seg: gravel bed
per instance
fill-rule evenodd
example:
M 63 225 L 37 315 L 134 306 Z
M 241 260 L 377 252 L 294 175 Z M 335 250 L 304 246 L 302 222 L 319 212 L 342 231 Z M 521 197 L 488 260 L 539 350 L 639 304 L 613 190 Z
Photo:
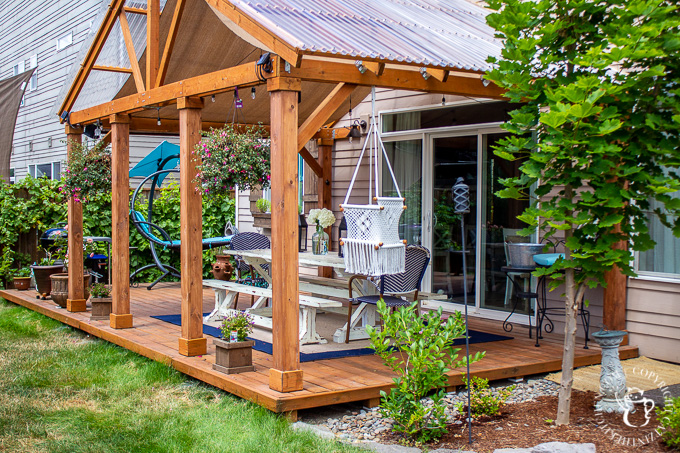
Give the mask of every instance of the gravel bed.
M 329 418 L 320 425 L 332 431 L 338 439 L 348 442 L 371 441 L 379 438 L 380 434 L 391 429 L 393 421 L 380 415 L 378 408 L 372 408 L 353 412 L 340 418 Z M 532 401 L 541 396 L 556 396 L 560 385 L 545 379 L 536 379 L 514 384 L 492 385 L 494 393 L 511 385 L 515 385 L 515 388 L 506 402 L 510 404 Z M 467 403 L 467 395 L 465 391 L 447 393 L 444 398 L 447 404 L 446 412 L 451 420 L 458 413 L 454 405 L 459 402 Z M 432 404 L 431 398 L 426 398 L 426 404 Z

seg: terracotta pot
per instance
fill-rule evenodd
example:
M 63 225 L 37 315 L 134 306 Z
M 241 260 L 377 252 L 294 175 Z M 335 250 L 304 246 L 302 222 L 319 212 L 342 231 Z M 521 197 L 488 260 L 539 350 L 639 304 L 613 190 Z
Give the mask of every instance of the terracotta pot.
M 254 367 L 252 364 L 252 348 L 256 342 L 251 340 L 240 342 L 229 342 L 214 338 L 213 342 L 216 347 L 216 359 L 212 369 L 228 374 L 234 374 L 243 372 L 254 371 Z
M 230 262 L 229 255 L 217 255 L 216 258 L 217 262 L 213 264 L 212 268 L 212 272 L 215 279 L 227 281 L 231 279 L 233 272 L 233 267 Z
M 63 272 L 63 265 L 40 266 L 34 265 L 32 267 L 36 282 L 36 290 L 38 293 L 37 299 L 41 297 L 44 301 L 51 293 L 51 281 L 50 276 L 54 274 Z
M 24 291 L 28 289 L 30 285 L 31 277 L 14 277 L 14 288 L 18 290 Z
M 92 297 L 90 301 L 92 309 L 91 316 L 90 320 L 109 320 L 112 312 L 112 297 L 98 298 Z
M 51 297 L 54 302 L 62 308 L 66 308 L 68 296 L 68 273 L 58 273 L 50 276 L 52 289 L 51 293 Z M 86 272 L 83 277 L 83 284 L 85 289 L 85 293 L 84 297 L 85 299 L 89 298 L 89 284 L 90 274 Z

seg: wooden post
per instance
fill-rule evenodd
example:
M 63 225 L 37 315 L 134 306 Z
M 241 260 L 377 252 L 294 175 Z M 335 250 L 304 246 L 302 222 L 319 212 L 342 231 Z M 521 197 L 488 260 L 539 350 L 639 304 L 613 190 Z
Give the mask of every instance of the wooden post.
M 179 354 L 186 356 L 204 355 L 207 351 L 207 340 L 203 335 L 203 298 L 202 275 L 202 197 L 193 180 L 196 174 L 197 162 L 193 160 L 192 152 L 201 139 L 201 111 L 204 103 L 201 98 L 178 98 L 177 103 L 180 122 L 180 219 L 181 229 L 180 233 L 181 245 L 181 335 L 179 339 Z
M 69 276 L 68 285 L 67 311 L 71 312 L 79 312 L 86 311 L 86 301 L 84 297 L 83 272 L 83 231 L 82 204 L 74 196 L 70 196 L 68 200 L 68 247 L 69 259 L 68 274 Z M 74 145 L 82 143 L 82 129 L 72 127 L 68 125 L 64 128 L 67 136 L 67 156 L 69 159 L 73 151 Z
M 298 93 L 302 87 L 300 79 L 279 77 L 268 80 L 268 89 L 270 93 L 271 117 L 271 188 L 272 258 L 273 356 L 274 366 L 270 369 L 269 385 L 271 389 L 281 392 L 289 392 L 303 390 L 303 376 L 299 361 L 299 297 L 297 208 L 298 188 L 297 142 L 298 114 Z
M 322 174 L 318 178 L 318 207 L 332 210 L 332 148 L 334 141 L 333 139 L 320 139 L 318 142 L 318 160 L 322 170 Z M 320 277 L 333 278 L 333 269 L 330 267 L 319 267 L 318 274 Z M 332 243 L 332 226 L 325 229 Z M 329 250 L 331 244 L 329 242 Z
M 128 115 L 115 114 L 110 116 L 111 130 L 112 162 L 112 246 L 111 250 L 112 304 L 112 312 L 110 316 L 110 326 L 115 329 L 133 328 L 133 318 L 130 312 L 130 304 L 129 277 L 130 273 L 129 244 L 129 200 L 130 196 L 129 183 L 129 123 L 130 119 Z
M 627 281 L 627 277 L 615 266 L 613 269 L 605 273 L 606 288 L 604 288 L 603 299 L 603 323 L 606 328 L 610 330 L 626 330 Z M 619 249 L 627 249 L 628 245 L 626 241 L 621 241 L 613 247 Z M 628 344 L 628 337 L 625 337 L 622 344 Z

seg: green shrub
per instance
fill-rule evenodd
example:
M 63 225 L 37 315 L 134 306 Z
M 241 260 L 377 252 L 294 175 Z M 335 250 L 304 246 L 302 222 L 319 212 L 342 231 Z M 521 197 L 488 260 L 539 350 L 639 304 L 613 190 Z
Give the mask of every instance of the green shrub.
M 496 395 L 490 387 L 489 389 L 488 379 L 472 376 L 471 381 L 470 404 L 472 417 L 478 417 L 484 415 L 494 416 L 498 414 L 508 398 L 516 387 L 513 385 L 505 389 L 496 389 Z M 462 402 L 457 402 L 456 407 L 459 413 L 465 413 L 466 404 Z
M 7 278 L 11 276 L 13 269 L 22 266 L 21 262 L 28 262 L 24 257 L 17 254 L 15 250 L 20 234 L 27 233 L 34 227 L 41 232 L 61 222 L 65 222 L 67 217 L 67 207 L 59 190 L 59 181 L 42 178 L 27 177 L 12 185 L 0 181 L 0 278 Z M 225 194 L 203 198 L 203 237 L 222 237 L 225 224 L 229 221 L 235 222 L 235 200 Z M 154 222 L 166 230 L 173 238 L 180 239 L 180 197 L 178 184 L 171 183 L 161 190 L 154 201 Z M 83 206 L 83 227 L 85 236 L 111 237 L 111 194 L 93 194 Z M 130 265 L 132 270 L 152 262 L 148 243 L 131 224 L 130 229 L 130 245 L 136 248 L 130 250 Z M 179 253 L 157 247 L 157 251 L 162 262 L 178 268 L 180 262 Z M 212 262 L 209 256 L 214 255 L 211 250 L 204 252 L 203 271 L 204 276 L 208 276 Z M 152 281 L 161 275 L 160 271 L 154 268 L 141 275 L 142 281 Z M 147 201 L 139 199 L 136 208 L 141 212 L 146 212 Z
M 383 360 L 397 375 L 393 380 L 396 386 L 389 394 L 381 390 L 381 415 L 394 419 L 394 431 L 404 433 L 415 440 L 423 442 L 439 437 L 447 432 L 446 427 L 447 420 L 443 399 L 445 392 L 443 388 L 448 384 L 447 371 L 466 364 L 466 358 L 458 360 L 459 348 L 453 348 L 453 340 L 465 335 L 465 325 L 459 312 L 449 317 L 447 321 L 441 321 L 442 309 L 426 312 L 418 315 L 417 302 L 390 313 L 383 300 L 379 300 L 377 309 L 384 322 L 382 330 L 367 327 L 371 340 L 372 347 Z M 433 404 L 429 407 L 421 400 L 432 391 Z M 473 362 L 481 359 L 485 353 L 478 353 L 470 359 Z
M 661 433 L 661 438 L 667 446 L 678 449 L 680 446 L 680 397 L 677 397 L 671 400 L 667 399 L 664 407 L 656 410 L 658 419 L 663 431 Z

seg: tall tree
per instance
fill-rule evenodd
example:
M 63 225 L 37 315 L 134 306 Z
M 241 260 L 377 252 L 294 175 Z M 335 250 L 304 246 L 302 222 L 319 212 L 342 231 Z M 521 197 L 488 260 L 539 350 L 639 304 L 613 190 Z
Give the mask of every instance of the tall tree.
M 505 88 L 509 99 L 520 104 L 504 127 L 512 133 L 495 151 L 498 156 L 511 160 L 524 159 L 519 177 L 506 179 L 500 197 L 531 198 L 531 205 L 519 218 L 531 226 L 527 230 L 539 227 L 544 237 L 565 239 L 565 257 L 549 268 L 537 270 L 535 274 L 549 277 L 552 289 L 564 284 L 566 312 L 565 335 L 557 424 L 568 424 L 573 371 L 577 311 L 587 288 L 605 285 L 604 273 L 615 267 L 628 276 L 634 275 L 630 252 L 614 246 L 621 241 L 627 241 L 631 250 L 644 251 L 654 246 L 647 227 L 651 199 L 663 206 L 654 213 L 680 237 L 680 199 L 673 196 L 680 188 L 680 20 L 677 1 L 655 0 L 504 0 L 490 0 L 490 7 L 496 11 L 486 19 L 504 41 L 502 56 L 492 60 L 496 68 L 485 77 Z

